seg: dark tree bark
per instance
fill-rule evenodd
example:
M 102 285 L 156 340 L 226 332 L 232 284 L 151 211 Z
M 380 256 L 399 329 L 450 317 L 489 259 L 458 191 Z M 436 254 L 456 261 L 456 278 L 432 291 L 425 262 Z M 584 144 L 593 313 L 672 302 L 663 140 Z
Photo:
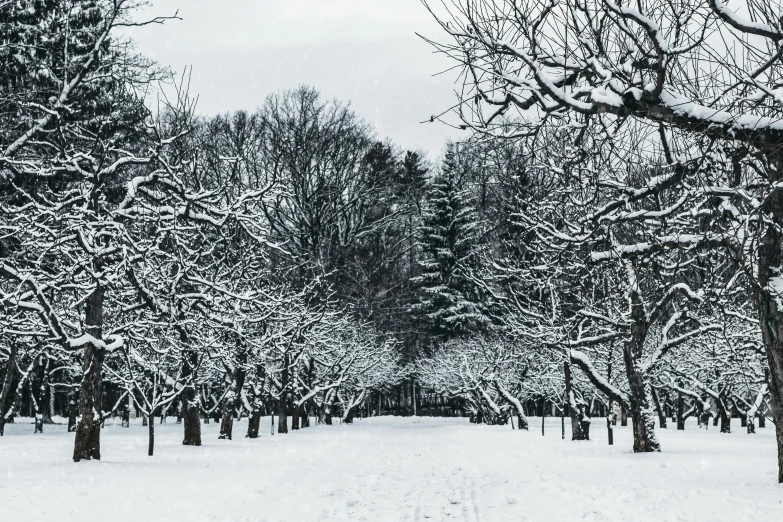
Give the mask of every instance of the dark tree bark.
M 323 423 L 327 425 L 332 425 L 332 417 L 334 406 L 335 394 L 334 389 L 330 389 L 326 394 L 324 401 L 322 405 L 323 411 Z
M 613 403 L 612 397 L 610 395 L 608 402 L 607 423 L 608 445 L 613 445 L 613 426 L 617 422 L 612 418 L 614 417 L 612 409 Z M 612 375 L 614 343 L 612 343 L 608 351 L 607 370 L 607 382 L 611 383 Z
M 685 428 L 684 408 L 685 404 L 685 400 L 683 394 L 680 392 L 678 392 L 676 413 L 677 417 L 677 430 L 684 430 Z
M 612 408 L 612 402 L 610 398 L 609 402 L 608 413 L 606 418 L 607 420 L 608 444 L 609 445 L 613 445 L 614 440 L 613 437 L 613 428 L 612 419 L 613 415 Z
M 287 411 L 288 405 L 288 379 L 289 375 L 288 362 L 288 357 L 286 353 L 283 362 L 283 368 L 281 378 L 281 392 L 279 402 L 280 406 L 278 416 L 278 433 L 283 434 L 288 433 Z
M 319 424 L 324 424 L 326 419 L 326 398 L 325 396 L 320 406 L 317 407 L 317 417 L 318 415 L 317 422 Z
M 95 459 L 100 461 L 100 439 L 101 419 L 98 413 L 101 407 L 101 377 L 104 354 L 101 350 L 96 349 L 90 345 L 85 350 L 83 369 L 83 377 L 80 389 L 78 405 L 78 416 L 75 430 L 74 461 Z
M 246 437 L 249 438 L 257 438 L 259 433 L 260 427 L 261 413 L 260 409 L 254 409 L 251 413 L 248 419 L 248 429 Z
M 570 359 L 564 362 L 565 390 L 566 396 L 569 406 L 569 412 L 571 420 L 572 436 L 572 440 L 589 440 L 589 432 L 585 428 L 589 429 L 589 421 L 586 417 L 585 406 L 577 396 L 572 385 L 572 372 Z
M 68 398 L 68 432 L 75 432 L 78 413 L 78 394 L 75 392 L 70 392 Z
M 222 412 L 219 435 L 219 440 L 232 440 L 234 409 L 234 398 L 232 393 L 228 393 L 224 399 L 222 407 Z
M 730 407 L 725 399 L 725 395 L 721 394 L 716 402 L 720 420 L 720 433 L 731 433 L 731 414 Z
M 643 353 L 643 346 L 648 330 L 647 318 L 643 303 L 639 295 L 635 291 L 631 293 L 631 311 L 632 321 L 630 338 L 623 345 L 623 355 L 630 393 L 631 401 L 631 416 L 634 439 L 633 452 L 653 452 L 660 451 L 660 446 L 654 434 L 654 417 L 652 416 L 651 387 L 637 366 L 637 361 L 641 360 Z
M 760 324 L 769 368 L 769 387 L 773 418 L 775 424 L 778 455 L 778 481 L 783 484 L 783 310 L 777 306 L 776 297 L 770 287 L 771 280 L 777 276 L 783 262 L 783 236 L 780 231 L 783 224 L 783 193 L 776 191 L 770 194 L 765 201 L 763 209 L 773 222 L 767 226 L 758 249 L 758 285 L 756 285 L 756 298 Z M 781 181 L 783 164 L 783 154 L 778 146 L 771 149 L 770 154 L 777 169 L 769 169 L 770 181 L 774 183 Z
M 100 459 L 100 439 L 101 419 L 97 412 L 101 411 L 101 401 L 102 367 L 105 354 L 103 350 L 90 343 L 84 348 L 83 375 L 80 390 L 78 406 L 79 416 L 77 420 L 73 459 L 76 463 L 82 460 Z M 97 340 L 102 340 L 104 288 L 98 285 L 87 300 L 86 309 L 86 332 Z M 95 261 L 93 269 L 100 270 L 100 263 Z
M 667 419 L 665 413 L 660 404 L 656 389 L 653 387 L 651 387 L 651 395 L 657 414 L 659 418 L 659 422 L 660 428 L 665 429 L 667 428 Z
M 246 376 L 246 372 L 245 365 L 247 361 L 247 352 L 243 350 L 238 354 L 236 367 L 232 379 L 230 392 L 225 395 L 222 407 L 222 415 L 219 439 L 226 439 L 231 440 L 232 438 L 234 415 L 241 405 L 241 394 L 243 389 Z
M 148 456 L 153 456 L 154 450 L 154 409 L 149 416 L 149 421 L 147 422 L 148 432 Z
M 301 407 L 294 404 L 292 414 L 291 430 L 299 430 L 300 426 L 300 419 Z
M 200 446 L 202 442 L 201 437 L 201 425 L 199 404 L 197 391 L 195 386 L 196 370 L 198 363 L 198 358 L 197 353 L 193 351 L 189 351 L 186 355 L 184 363 L 183 374 L 187 383 L 181 395 L 182 403 L 181 416 L 184 421 L 184 432 L 183 445 Z M 187 340 L 183 330 L 179 333 Z
M 565 441 L 565 405 L 563 405 L 563 409 L 561 411 L 561 439 Z
M 200 412 L 194 388 L 189 390 L 186 388 L 183 392 L 183 402 L 182 415 L 184 422 L 184 432 L 183 445 L 201 446 Z
M 6 423 L 6 417 L 10 412 L 15 401 L 15 396 L 18 384 L 18 372 L 16 362 L 17 347 L 15 343 L 11 341 L 9 357 L 6 366 L 2 390 L 0 393 L 0 436 L 4 435 L 4 427 Z
M 54 408 L 54 389 L 50 382 L 49 373 L 49 366 L 51 362 L 47 357 L 47 361 L 43 377 L 43 424 L 54 424 L 52 417 L 55 413 Z
M 262 396 L 265 380 L 265 369 L 263 365 L 258 364 L 255 369 L 258 386 L 251 386 L 253 393 L 253 399 L 251 403 L 252 410 L 249 414 L 248 423 L 247 438 L 257 438 L 260 430 L 260 422 L 262 414 L 263 401 Z

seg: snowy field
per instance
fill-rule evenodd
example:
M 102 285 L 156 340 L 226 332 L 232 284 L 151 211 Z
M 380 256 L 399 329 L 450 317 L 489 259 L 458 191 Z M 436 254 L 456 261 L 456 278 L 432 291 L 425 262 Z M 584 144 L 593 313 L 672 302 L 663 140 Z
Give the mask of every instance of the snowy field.
M 269 418 L 265 423 L 267 433 L 257 440 L 217 441 L 217 424 L 203 425 L 203 447 L 181 447 L 182 425 L 156 425 L 156 456 L 146 457 L 146 429 L 137 423 L 128 429 L 107 425 L 102 434 L 102 462 L 70 462 L 73 438 L 61 425 L 45 426 L 45 435 L 32 436 L 32 424 L 8 425 L 0 444 L 0 520 L 13 522 L 74 520 L 87 521 L 314 521 L 318 520 L 383 521 L 459 520 L 478 521 L 751 521 L 759 522 L 783 518 L 783 487 L 775 484 L 774 428 L 759 429 L 757 435 L 746 435 L 736 422 L 735 433 L 723 436 L 712 425 L 706 432 L 689 423 L 686 431 L 659 430 L 664 453 L 632 455 L 630 428 L 616 427 L 616 446 L 607 446 L 604 422 L 596 419 L 593 442 L 561 441 L 559 419 L 547 419 L 546 436 L 541 436 L 539 419 L 531 419 L 531 432 L 512 431 L 510 427 L 474 426 L 464 419 L 382 418 L 358 420 L 352 425 L 316 426 L 286 435 L 269 435 Z M 233 428 L 235 433 L 244 433 L 245 419 Z

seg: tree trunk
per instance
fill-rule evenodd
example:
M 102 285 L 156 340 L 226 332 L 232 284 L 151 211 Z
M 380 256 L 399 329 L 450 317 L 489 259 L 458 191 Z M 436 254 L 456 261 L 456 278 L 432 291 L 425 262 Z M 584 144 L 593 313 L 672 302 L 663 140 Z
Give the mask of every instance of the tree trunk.
M 664 411 L 661 407 L 657 393 L 654 387 L 650 387 L 651 391 L 651 395 L 657 414 L 659 418 L 659 424 L 660 428 L 665 429 L 667 428 L 667 419 Z
M 565 441 L 565 405 L 563 405 L 563 409 L 561 411 L 561 439 Z
M 35 421 L 34 434 L 43 433 L 43 425 L 44 423 L 42 414 L 36 414 L 35 419 Z
M 613 421 L 614 413 L 612 408 L 613 403 L 610 397 L 608 404 L 608 408 L 606 420 L 607 421 L 608 445 L 613 445 Z
M 246 437 L 249 438 L 257 438 L 260 430 L 261 410 L 256 407 L 251 413 L 248 420 L 248 429 Z
M 644 452 L 655 452 L 660 451 L 660 446 L 654 432 L 655 423 L 652 409 L 650 389 L 649 385 L 645 383 L 640 375 L 636 374 L 636 379 L 629 379 L 630 388 L 634 399 L 631 405 L 632 409 L 631 414 L 632 426 L 634 437 L 633 449 L 635 453 Z
M 646 382 L 644 377 L 636 368 L 633 358 L 632 352 L 637 351 L 641 354 L 641 339 L 636 338 L 636 343 L 632 340 L 627 342 L 624 347 L 624 357 L 631 398 L 631 417 L 634 440 L 633 449 L 634 453 L 660 451 L 660 446 L 655 435 L 655 423 L 651 393 L 651 386 Z M 631 345 L 639 343 L 639 346 L 635 348 Z M 638 326 L 634 323 L 632 330 Z M 637 336 L 632 334 L 633 338 Z
M 569 411 L 571 420 L 572 436 L 572 441 L 585 440 L 589 440 L 589 432 L 585 428 L 589 429 L 589 420 L 586 421 L 585 405 L 577 397 L 572 385 L 572 374 L 570 360 L 570 355 L 564 363 L 565 388 L 566 398 L 569 405 Z
M 284 434 L 288 433 L 288 417 L 287 413 L 288 405 L 288 394 L 285 390 L 281 395 L 279 401 L 278 424 L 278 428 L 277 433 Z
M 189 351 L 186 356 L 183 373 L 187 383 L 181 395 L 182 402 L 182 406 L 180 415 L 184 422 L 184 432 L 183 445 L 201 446 L 201 424 L 198 394 L 195 385 L 196 370 L 198 363 L 198 357 L 197 353 L 193 351 Z M 187 343 L 187 338 L 182 331 L 181 334 Z
M 324 423 L 327 425 L 332 425 L 332 405 L 327 405 L 325 412 L 325 416 Z
M 153 456 L 154 448 L 154 410 L 148 415 L 149 419 L 147 423 L 148 431 L 148 456 Z
M 47 357 L 46 370 L 45 368 L 43 387 L 44 385 L 44 393 L 43 424 L 54 424 L 52 416 L 55 415 L 54 398 L 55 393 L 49 378 L 49 366 L 51 362 Z
M 727 406 L 727 401 L 725 401 L 723 396 L 720 396 L 718 400 L 716 401 L 720 419 L 720 433 L 731 433 L 731 415 L 730 406 Z
M 279 401 L 280 406 L 278 416 L 278 433 L 283 434 L 288 433 L 287 411 L 288 395 L 288 379 L 289 375 L 288 362 L 288 357 L 286 353 L 283 362 L 283 367 L 281 379 L 281 393 Z
M 301 427 L 304 428 L 310 427 L 310 401 L 309 401 L 302 405 L 301 420 Z
M 100 432 L 101 426 L 100 417 L 97 412 L 101 409 L 101 376 L 104 354 L 89 344 L 85 349 L 83 368 L 83 376 L 80 389 L 73 458 L 75 462 L 93 459 L 100 460 Z
M 235 412 L 241 408 L 241 394 L 244 387 L 246 376 L 246 372 L 245 365 L 247 361 L 247 353 L 243 348 L 238 352 L 236 368 L 232 377 L 231 388 L 224 399 L 219 439 L 232 439 L 233 423 Z
M 222 407 L 222 414 L 219 435 L 219 440 L 232 440 L 232 436 L 234 415 L 234 407 L 235 401 L 234 392 L 233 390 L 225 395 Z
M 677 417 L 677 430 L 684 430 L 685 428 L 684 408 L 685 404 L 684 395 L 680 392 L 678 392 L 677 405 L 676 413 Z
M 417 401 L 416 386 L 415 382 L 412 382 L 411 386 L 412 394 L 412 400 L 413 416 L 417 416 Z
M 98 414 L 101 410 L 101 399 L 102 367 L 105 355 L 104 351 L 90 343 L 85 346 L 84 350 L 83 373 L 80 389 L 78 408 L 79 417 L 77 421 L 73 457 L 75 462 L 93 459 L 100 460 L 100 438 L 101 420 Z M 102 340 L 103 304 L 105 288 L 97 286 L 87 300 L 85 321 L 86 327 L 86 332 L 96 340 Z M 100 263 L 94 260 L 93 267 L 96 271 L 101 269 Z
M 194 387 L 186 387 L 182 394 L 183 398 L 182 417 L 184 421 L 184 432 L 183 445 L 201 446 L 201 431 L 200 427 L 201 423 L 199 407 Z
M 18 374 L 16 362 L 17 347 L 15 342 L 10 342 L 10 351 L 8 360 L 6 364 L 6 369 L 3 384 L 2 391 L 0 391 L 0 436 L 3 436 L 7 415 L 9 415 L 12 409 L 18 384 Z
M 318 415 L 317 423 L 324 424 L 326 419 L 326 404 L 327 396 L 328 392 L 325 393 L 320 406 L 317 407 L 317 417 Z
M 300 416 L 301 410 L 300 412 L 301 407 L 294 404 L 292 414 L 291 430 L 299 430 L 300 426 Z
M 76 432 L 76 424 L 78 413 L 78 395 L 74 392 L 69 393 L 68 414 L 68 425 L 67 432 Z

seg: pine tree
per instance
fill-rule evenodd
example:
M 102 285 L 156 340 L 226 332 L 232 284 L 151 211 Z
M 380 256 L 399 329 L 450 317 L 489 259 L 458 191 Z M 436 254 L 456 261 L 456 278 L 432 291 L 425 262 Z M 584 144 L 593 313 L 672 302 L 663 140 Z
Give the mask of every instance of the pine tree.
M 449 145 L 439 173 L 426 188 L 426 197 L 419 234 L 419 275 L 411 279 L 416 288 L 416 301 L 411 307 L 411 313 L 418 319 L 425 334 L 437 339 L 445 340 L 471 332 L 484 329 L 489 325 L 491 304 L 470 277 L 481 265 L 483 251 L 487 248 L 483 240 L 484 226 L 473 204 L 473 195 L 465 185 L 466 173 L 455 146 Z

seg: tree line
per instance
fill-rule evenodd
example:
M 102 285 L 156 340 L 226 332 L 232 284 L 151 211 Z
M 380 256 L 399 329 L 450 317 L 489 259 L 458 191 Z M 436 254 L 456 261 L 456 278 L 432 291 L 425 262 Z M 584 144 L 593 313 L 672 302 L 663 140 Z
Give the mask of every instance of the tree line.
M 373 129 L 345 103 L 325 99 L 310 86 L 280 92 L 261 100 L 258 110 L 199 117 L 187 79 L 136 53 L 124 31 L 129 27 L 167 23 L 169 18 L 139 21 L 138 3 L 129 0 L 7 1 L 0 5 L 0 118 L 0 306 L 0 432 L 19 415 L 33 415 L 37 433 L 55 416 L 64 416 L 75 435 L 74 461 L 100 459 L 100 430 L 107 416 L 121 415 L 126 423 L 132 410 L 145 418 L 153 454 L 155 418 L 174 414 L 183 425 L 183 444 L 201 445 L 201 422 L 220 421 L 220 438 L 232 439 L 235 419 L 248 418 L 246 437 L 258 437 L 262 415 L 277 414 L 277 432 L 309 426 L 311 416 L 329 424 L 335 411 L 346 422 L 372 405 L 375 412 L 410 413 L 423 405 L 454 411 L 462 403 L 428 394 L 413 385 L 410 364 L 446 337 L 488 326 L 492 320 L 478 287 L 457 266 L 478 262 L 487 226 L 472 202 L 480 171 L 452 144 L 442 164 L 431 164 L 423 152 L 403 150 L 377 137 Z
M 502 241 L 512 247 L 472 278 L 503 307 L 504 336 L 459 342 L 422 363 L 419 373 L 440 389 L 465 395 L 484 418 L 520 412 L 516 400 L 540 393 L 570 413 L 573 439 L 586 438 L 596 401 L 620 406 L 632 419 L 635 452 L 661 451 L 655 432 L 672 414 L 681 429 L 686 417 L 695 415 L 704 423 L 712 416 L 727 433 L 734 415 L 752 432 L 768 417 L 775 423 L 780 478 L 783 482 L 783 384 L 782 317 L 783 207 L 781 197 L 781 99 L 779 95 L 783 33 L 780 2 L 697 2 L 580 0 L 573 2 L 454 0 L 447 12 L 425 2 L 444 32 L 431 43 L 461 70 L 463 82 L 454 113 L 479 142 L 518 148 L 527 185 L 527 196 L 510 201 L 509 218 L 518 228 Z
M 605 416 L 610 444 L 616 409 L 632 426 L 634 452 L 660 451 L 655 430 L 691 417 L 729 433 L 733 416 L 751 433 L 770 416 L 783 448 L 783 422 L 780 418 L 781 253 L 777 76 L 780 69 L 779 7 L 750 3 L 748 13 L 735 13 L 718 0 L 688 7 L 655 0 L 633 8 L 606 1 L 566 3 L 461 0 L 441 27 L 453 41 L 433 44 L 462 65 L 465 87 L 456 111 L 471 138 L 446 146 L 439 161 L 379 139 L 372 128 L 344 102 L 324 99 L 314 88 L 302 87 L 268 96 L 256 110 L 200 117 L 184 78 L 135 53 L 122 31 L 132 25 L 166 23 L 163 18 L 139 22 L 136 3 L 120 0 L 0 3 L 0 106 L 0 304 L 0 383 L 0 429 L 17 414 L 33 414 L 38 432 L 53 414 L 65 416 L 75 434 L 74 460 L 100 458 L 100 429 L 105 417 L 134 409 L 146 417 L 152 455 L 155 418 L 174 414 L 183 422 L 183 444 L 200 445 L 202 422 L 219 421 L 221 438 L 232 439 L 235 419 L 247 418 L 247 437 L 258 437 L 261 416 L 275 413 L 280 434 L 339 416 L 348 423 L 359 414 L 408 413 L 468 414 L 477 423 L 507 423 L 526 430 L 529 415 L 570 417 L 572 439 L 590 438 L 591 416 Z M 726 42 L 744 51 L 731 60 L 718 52 Z

